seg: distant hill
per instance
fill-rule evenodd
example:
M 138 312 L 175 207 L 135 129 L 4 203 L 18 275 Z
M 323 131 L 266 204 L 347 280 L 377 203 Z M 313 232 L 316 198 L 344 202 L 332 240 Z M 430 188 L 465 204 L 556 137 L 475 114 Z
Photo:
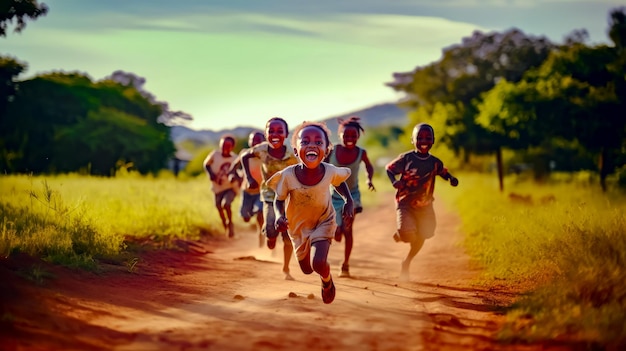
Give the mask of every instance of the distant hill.
M 386 126 L 404 126 L 407 122 L 406 111 L 398 107 L 393 103 L 384 103 L 345 114 L 326 118 L 318 121 L 325 122 L 333 134 L 333 139 L 336 139 L 336 134 L 338 126 L 338 119 L 346 119 L 351 116 L 357 116 L 361 118 L 361 122 L 365 129 Z M 217 143 L 222 135 L 226 133 L 230 133 L 239 138 L 247 138 L 250 132 L 257 129 L 252 127 L 240 127 L 215 131 L 213 130 L 196 130 L 182 126 L 175 126 L 171 128 L 171 135 L 172 141 L 176 144 L 185 140 L 191 140 L 199 144 Z

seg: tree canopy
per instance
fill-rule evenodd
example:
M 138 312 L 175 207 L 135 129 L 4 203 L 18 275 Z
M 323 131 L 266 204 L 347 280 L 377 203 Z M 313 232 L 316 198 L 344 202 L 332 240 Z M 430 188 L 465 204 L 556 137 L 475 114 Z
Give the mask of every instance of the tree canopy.
M 45 16 L 48 12 L 49 9 L 45 3 L 40 3 L 36 0 L 4 0 L 0 2 L 0 36 L 5 37 L 10 23 L 11 23 L 15 20 L 16 24 L 14 30 L 16 32 L 21 32 L 26 26 L 26 19 L 34 20 L 41 16 Z

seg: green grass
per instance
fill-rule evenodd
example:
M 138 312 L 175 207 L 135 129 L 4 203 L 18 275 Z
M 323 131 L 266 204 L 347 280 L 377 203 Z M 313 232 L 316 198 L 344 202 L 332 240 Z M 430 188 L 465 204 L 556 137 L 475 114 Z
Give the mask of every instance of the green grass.
M 522 290 L 526 294 L 509 308 L 507 325 L 500 335 L 504 339 L 521 338 L 530 340 L 559 338 L 565 335 L 581 341 L 606 345 L 626 342 L 626 195 L 616 190 L 603 194 L 598 185 L 575 177 L 539 184 L 513 178 L 507 180 L 503 195 L 498 191 L 495 177 L 462 175 L 460 188 L 455 192 L 440 187 L 441 194 L 458 206 L 466 236 L 465 244 L 470 254 L 484 269 L 483 284 L 504 285 Z
M 219 218 L 215 209 L 208 179 L 204 175 L 192 179 L 180 180 L 170 177 L 157 178 L 136 176 L 127 174 L 116 178 L 89 177 L 76 175 L 31 177 L 27 176 L 2 176 L 0 180 L 0 255 L 6 257 L 15 252 L 22 252 L 69 266 L 92 268 L 96 265 L 94 258 L 116 258 L 125 250 L 127 242 L 147 239 L 158 246 L 167 246 L 173 238 L 198 239 L 202 233 L 218 233 Z

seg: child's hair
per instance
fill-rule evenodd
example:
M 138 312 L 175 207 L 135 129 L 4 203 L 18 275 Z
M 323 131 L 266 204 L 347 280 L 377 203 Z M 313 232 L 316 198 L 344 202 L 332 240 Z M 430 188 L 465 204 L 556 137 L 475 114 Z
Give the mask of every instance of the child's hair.
M 287 135 L 289 135 L 289 129 L 288 124 L 283 118 L 279 117 L 271 117 L 267 122 L 265 128 L 266 129 L 268 128 L 271 122 L 275 121 L 279 121 L 283 123 L 285 127 L 286 136 Z
M 424 123 L 418 123 L 413 129 L 411 138 L 413 142 L 417 140 L 417 136 L 420 130 L 422 129 L 426 129 L 430 130 L 431 133 L 433 138 L 433 143 L 434 145 L 435 137 L 434 129 L 430 124 Z
M 345 120 L 341 119 L 338 119 L 338 133 L 340 134 L 344 131 L 346 127 L 352 127 L 356 128 L 358 135 L 359 133 L 360 136 L 361 132 L 365 132 L 365 131 L 360 122 L 360 117 L 354 116 L 352 116 Z
M 236 140 L 234 135 L 230 134 L 223 134 L 220 139 L 221 141 L 225 141 L 229 139 L 230 139 L 234 146 L 236 144 Z
M 293 147 L 296 147 L 299 133 L 301 130 L 307 127 L 312 126 L 319 128 L 324 134 L 325 140 L 327 145 L 326 154 L 328 154 L 332 148 L 332 144 L 330 140 L 331 131 L 328 128 L 325 123 L 321 122 L 313 122 L 305 121 L 296 127 L 293 133 L 291 142 Z

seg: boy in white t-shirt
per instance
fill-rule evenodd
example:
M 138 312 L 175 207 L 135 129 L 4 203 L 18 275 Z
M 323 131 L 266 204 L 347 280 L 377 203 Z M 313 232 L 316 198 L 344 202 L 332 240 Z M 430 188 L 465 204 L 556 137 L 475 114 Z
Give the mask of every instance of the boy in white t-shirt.
M 204 161 L 204 167 L 212 183 L 211 189 L 215 196 L 215 205 L 217 209 L 224 228 L 230 238 L 234 237 L 234 226 L 232 220 L 232 210 L 231 206 L 239 188 L 239 182 L 229 180 L 228 174 L 231 167 L 237 156 L 233 151 L 235 143 L 235 138 L 231 135 L 223 135 L 220 140 L 219 146 L 220 150 L 214 150 L 208 155 Z

